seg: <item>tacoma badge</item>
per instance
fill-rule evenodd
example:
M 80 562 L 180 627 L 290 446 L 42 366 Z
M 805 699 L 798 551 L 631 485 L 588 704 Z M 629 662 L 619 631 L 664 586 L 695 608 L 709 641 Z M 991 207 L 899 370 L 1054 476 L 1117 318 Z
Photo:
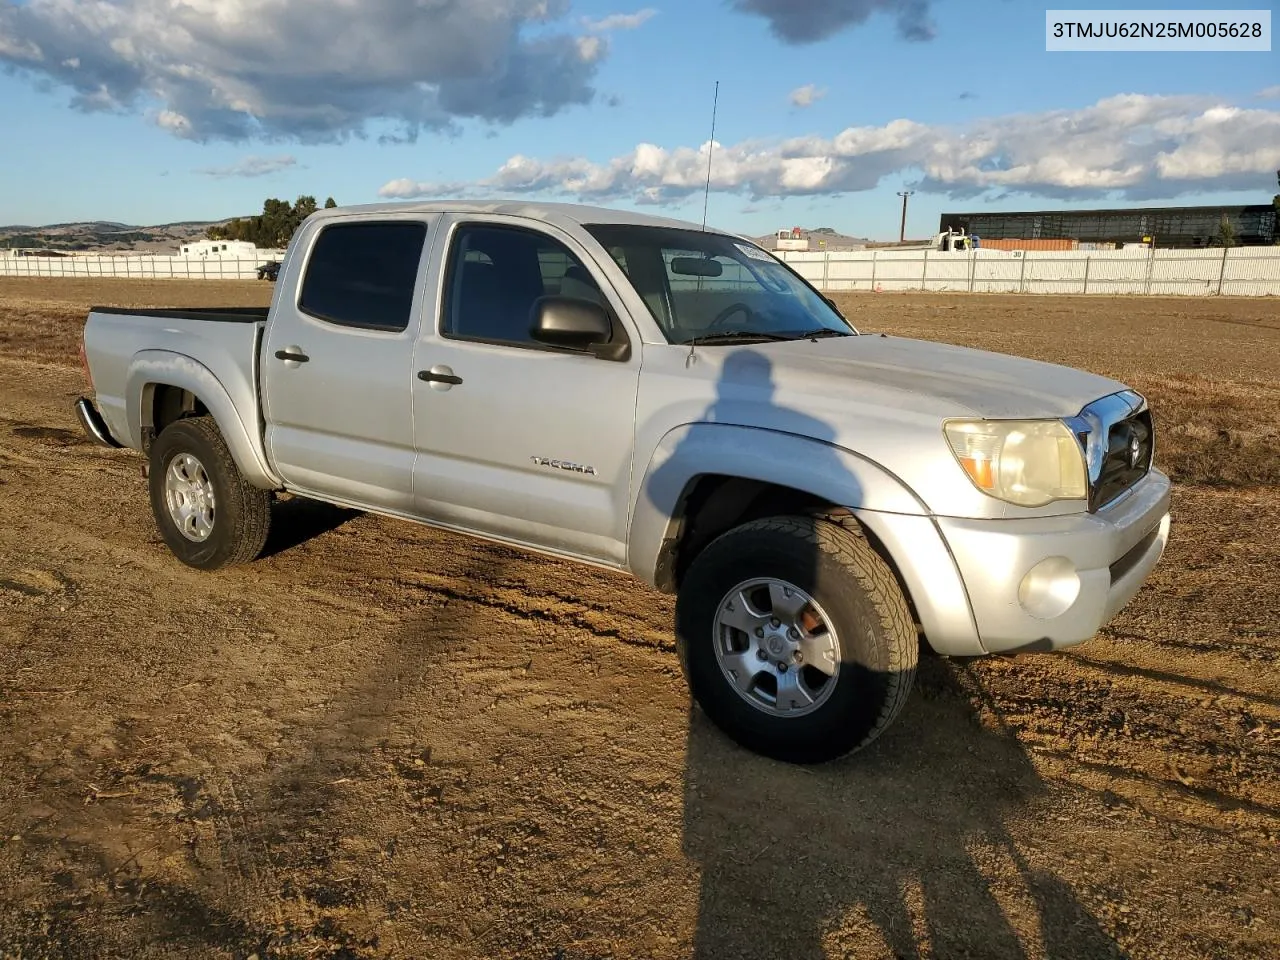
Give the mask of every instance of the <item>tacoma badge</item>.
M 590 475 L 598 475 L 597 470 L 592 466 L 583 465 L 557 459 L 534 456 L 530 458 L 535 463 L 542 466 L 547 466 L 563 470 Z

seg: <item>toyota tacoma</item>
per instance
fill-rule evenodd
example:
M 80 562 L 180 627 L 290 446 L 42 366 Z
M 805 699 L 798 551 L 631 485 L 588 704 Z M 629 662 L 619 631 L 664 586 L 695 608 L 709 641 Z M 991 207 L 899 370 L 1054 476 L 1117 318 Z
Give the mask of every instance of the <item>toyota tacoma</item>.
M 1154 426 L 1145 398 L 1121 383 L 1068 367 L 858 329 L 784 262 L 746 239 L 685 222 L 573 204 L 391 203 L 317 211 L 289 242 L 269 309 L 92 309 L 81 348 L 92 390 L 75 405 L 84 429 L 99 442 L 146 455 L 151 511 L 176 559 L 207 571 L 253 560 L 264 547 L 277 492 L 414 521 L 616 570 L 676 595 L 675 644 L 693 697 L 720 728 L 748 748 L 791 762 L 823 762 L 866 745 L 888 727 L 908 700 L 922 644 L 950 657 L 1056 650 L 1086 641 L 1133 597 L 1164 552 L 1169 532 L 1170 479 L 1153 466 Z

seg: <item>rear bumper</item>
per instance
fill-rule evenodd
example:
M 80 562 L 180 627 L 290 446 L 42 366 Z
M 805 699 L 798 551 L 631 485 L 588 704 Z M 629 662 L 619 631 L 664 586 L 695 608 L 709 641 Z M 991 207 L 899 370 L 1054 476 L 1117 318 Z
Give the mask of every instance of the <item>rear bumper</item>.
M 123 448 L 122 444 L 113 437 L 105 421 L 91 400 L 82 396 L 75 402 L 75 411 L 82 428 L 87 435 L 100 445 L 110 448 Z

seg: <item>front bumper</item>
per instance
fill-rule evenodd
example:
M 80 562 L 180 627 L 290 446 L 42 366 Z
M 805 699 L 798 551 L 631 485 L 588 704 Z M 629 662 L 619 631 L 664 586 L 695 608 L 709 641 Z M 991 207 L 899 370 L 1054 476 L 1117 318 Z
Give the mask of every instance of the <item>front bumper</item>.
M 1170 531 L 1170 480 L 1164 473 L 1155 470 L 1113 504 L 1095 513 L 1021 520 L 977 520 L 937 518 L 938 527 L 951 552 L 963 580 L 982 647 L 991 653 L 1061 649 L 1088 640 L 1131 600 L 1164 553 Z
M 90 399 L 82 397 L 75 402 L 75 411 L 82 428 L 89 437 L 101 445 L 111 448 L 120 448 L 124 446 L 113 437 L 105 421 Z

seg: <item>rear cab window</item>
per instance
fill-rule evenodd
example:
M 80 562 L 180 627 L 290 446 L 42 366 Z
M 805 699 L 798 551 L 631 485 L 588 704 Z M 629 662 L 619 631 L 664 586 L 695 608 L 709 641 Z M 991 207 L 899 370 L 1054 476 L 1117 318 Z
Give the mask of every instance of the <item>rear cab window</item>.
M 417 279 L 427 232 L 427 224 L 419 221 L 398 221 L 376 222 L 361 221 L 353 223 L 335 223 L 323 226 L 312 245 L 299 295 L 298 309 L 309 316 L 335 325 L 367 330 L 401 332 L 409 326 L 417 285 Z

